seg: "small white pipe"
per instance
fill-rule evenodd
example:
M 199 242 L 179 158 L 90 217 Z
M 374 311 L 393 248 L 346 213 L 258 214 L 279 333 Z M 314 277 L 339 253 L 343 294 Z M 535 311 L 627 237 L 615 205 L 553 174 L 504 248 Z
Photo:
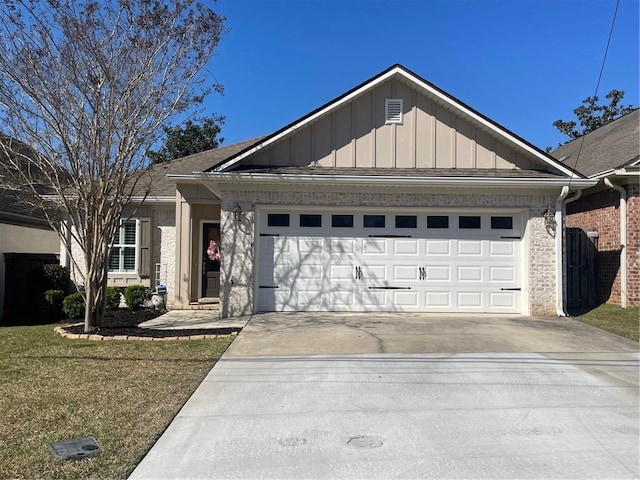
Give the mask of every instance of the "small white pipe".
M 626 251 L 627 235 L 627 197 L 626 190 L 622 187 L 611 182 L 609 178 L 604 178 L 604 183 L 610 188 L 619 192 L 620 196 L 619 206 L 620 240 L 620 290 L 621 308 L 627 308 L 627 255 Z
M 556 266 L 556 312 L 558 316 L 567 316 L 564 307 L 564 269 L 563 240 L 564 236 L 563 213 L 563 202 L 569 192 L 569 186 L 563 186 L 561 191 L 556 200 L 555 207 L 555 217 L 556 227 L 555 244 Z

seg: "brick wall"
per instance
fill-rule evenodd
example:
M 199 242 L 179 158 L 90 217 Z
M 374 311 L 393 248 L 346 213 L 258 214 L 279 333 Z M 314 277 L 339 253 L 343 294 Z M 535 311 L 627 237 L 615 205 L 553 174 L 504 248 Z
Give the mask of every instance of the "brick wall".
M 619 260 L 621 244 L 620 235 L 619 193 L 611 188 L 589 195 L 585 195 L 578 200 L 567 205 L 567 227 L 574 227 L 586 230 L 596 229 L 599 233 L 597 241 L 596 271 L 597 279 L 597 303 L 610 303 L 619 305 L 621 301 Z M 628 280 L 627 297 L 630 305 L 637 305 L 640 301 L 640 254 L 638 246 L 640 242 L 640 209 L 639 188 L 637 184 L 625 185 L 628 200 L 627 237 L 627 258 Z
M 530 218 L 525 228 L 528 233 L 528 244 L 523 242 L 523 255 L 526 260 L 528 251 L 529 284 L 528 297 L 522 301 L 529 302 L 531 315 L 555 315 L 556 282 L 555 263 L 555 240 L 545 231 L 543 215 L 548 205 L 554 205 L 555 195 L 525 195 L 509 194 L 501 195 L 479 194 L 474 195 L 363 193 L 337 191 L 331 192 L 276 192 L 236 191 L 223 193 L 221 209 L 221 221 L 223 260 L 221 267 L 221 312 L 224 317 L 253 313 L 253 277 L 254 205 L 300 205 L 383 206 L 387 208 L 395 206 L 408 207 L 452 207 L 521 208 L 529 210 Z M 231 212 L 237 202 L 244 212 L 243 222 L 239 224 L 233 221 Z
M 636 183 L 626 186 L 627 194 L 627 253 L 628 289 L 627 293 L 629 305 L 637 306 L 640 305 L 640 183 Z

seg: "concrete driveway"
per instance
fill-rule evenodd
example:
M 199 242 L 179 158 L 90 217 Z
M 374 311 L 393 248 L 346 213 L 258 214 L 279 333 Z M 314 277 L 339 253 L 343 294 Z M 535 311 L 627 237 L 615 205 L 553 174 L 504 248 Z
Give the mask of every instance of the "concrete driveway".
M 568 319 L 553 319 L 483 316 L 455 316 L 364 314 L 264 314 L 253 317 L 130 478 L 402 478 L 639 478 L 639 429 L 638 344 Z

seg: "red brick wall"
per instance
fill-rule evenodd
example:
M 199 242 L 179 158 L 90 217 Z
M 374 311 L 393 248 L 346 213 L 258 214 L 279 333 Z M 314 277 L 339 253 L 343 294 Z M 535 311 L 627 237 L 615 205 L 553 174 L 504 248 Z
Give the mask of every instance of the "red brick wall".
M 567 204 L 567 227 L 576 227 L 586 229 L 596 229 L 599 233 L 596 269 L 599 303 L 606 303 L 620 304 L 620 289 L 619 254 L 621 242 L 619 236 L 619 193 L 611 188 L 589 195 L 585 195 L 578 200 Z M 625 185 L 628 200 L 627 233 L 627 249 L 628 281 L 627 296 L 629 305 L 638 305 L 640 301 L 640 211 L 639 184 Z
M 628 304 L 635 306 L 640 305 L 640 183 L 635 183 L 626 186 L 628 198 L 627 209 L 628 209 L 627 240 L 628 289 Z

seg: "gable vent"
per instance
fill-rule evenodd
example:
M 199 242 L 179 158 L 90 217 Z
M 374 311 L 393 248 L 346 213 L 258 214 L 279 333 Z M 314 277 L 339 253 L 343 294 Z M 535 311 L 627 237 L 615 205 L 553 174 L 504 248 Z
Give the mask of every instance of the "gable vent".
M 385 99 L 385 124 L 403 124 L 403 99 Z

